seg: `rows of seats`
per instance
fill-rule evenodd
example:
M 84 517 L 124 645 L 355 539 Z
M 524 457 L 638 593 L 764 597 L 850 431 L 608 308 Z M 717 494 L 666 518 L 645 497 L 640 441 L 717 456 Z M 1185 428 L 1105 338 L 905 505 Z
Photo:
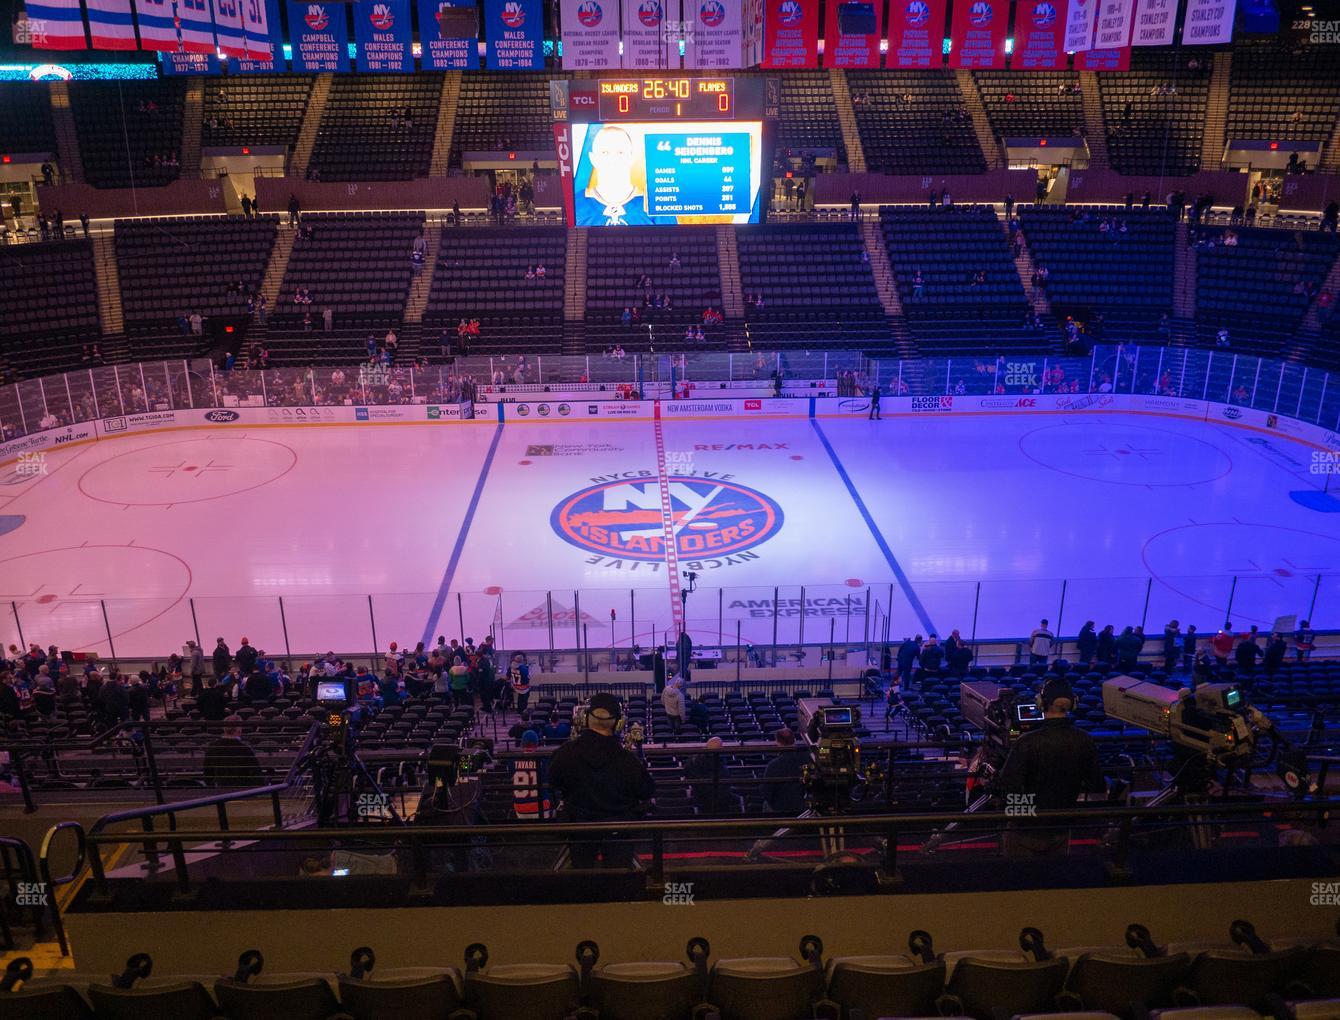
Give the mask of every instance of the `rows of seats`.
M 0 984 L 0 1000 L 14 1019 L 167 1016 L 188 1020 L 285 1016 L 481 1020 L 589 1016 L 609 1020 L 686 1020 L 691 1017 L 719 1017 L 728 1020 L 797 1020 L 802 1017 L 1019 1017 L 1028 1019 L 1059 1013 L 1098 1020 L 1154 1015 L 1165 1020 L 1256 1020 L 1260 1012 L 1311 1020 L 1335 1016 L 1340 988 L 1340 941 L 1314 938 L 1263 939 L 1249 921 L 1239 920 L 1222 937 L 1160 945 L 1144 925 L 1132 924 L 1110 945 L 1050 949 L 1038 928 L 1022 929 L 1017 950 L 937 952 L 931 933 L 919 929 L 881 955 L 825 957 L 824 942 L 813 934 L 799 938 L 796 956 L 714 958 L 710 942 L 701 936 L 689 939 L 682 959 L 601 962 L 602 948 L 591 940 L 577 944 L 574 962 L 497 962 L 481 942 L 465 950 L 464 973 L 455 967 L 381 968 L 372 947 L 354 948 L 346 973 L 265 974 L 263 953 L 254 949 L 242 953 L 233 976 L 158 975 L 146 953 L 132 956 L 119 976 L 66 973 L 35 979 L 30 958 L 14 959 Z
M 288 148 L 298 140 L 315 76 L 303 74 L 259 74 L 206 78 L 203 111 L 202 145 L 226 147 L 282 145 Z
M 1227 326 L 1236 348 L 1262 354 L 1279 354 L 1281 344 L 1292 336 L 1311 302 L 1311 294 L 1320 286 L 1340 250 L 1336 234 L 1313 231 L 1289 231 L 1272 229 L 1205 227 L 1196 234 L 1204 242 L 1214 241 L 1214 247 L 1202 247 L 1196 252 L 1198 325 L 1209 332 Z M 1236 245 L 1222 244 L 1226 233 L 1236 237 Z
M 370 331 L 382 336 L 387 329 L 401 326 L 413 272 L 410 258 L 415 237 L 424 230 L 423 213 L 334 214 L 305 214 L 304 226 L 311 228 L 312 237 L 296 239 L 277 298 L 272 307 L 269 333 L 276 359 L 339 363 L 366 358 L 363 337 Z M 302 330 L 304 312 L 310 312 L 317 330 L 325 307 L 332 309 L 338 338 L 322 338 L 321 333 Z M 313 303 L 299 306 L 293 300 L 299 287 L 307 291 Z
M 780 102 L 777 143 L 780 155 L 799 156 L 833 154 L 840 166 L 846 164 L 846 151 L 829 77 L 827 71 L 789 71 L 781 76 Z
M 848 71 L 849 91 L 860 100 L 852 106 L 868 166 L 870 171 L 897 174 L 980 173 L 987 169 L 969 117 L 959 115 L 965 105 L 953 72 L 947 70 L 921 71 Z
M 503 231 L 474 228 L 444 228 L 437 265 L 423 323 L 454 336 L 454 326 L 463 318 L 481 320 L 481 336 L 470 341 L 472 354 L 490 350 L 524 353 L 554 351 L 561 345 L 565 278 L 566 234 L 562 228 L 516 228 Z M 528 270 L 544 265 L 545 278 L 525 279 Z
M 746 308 L 750 335 L 757 349 L 847 344 L 875 348 L 890 341 L 886 315 L 879 299 L 871 268 L 862 257 L 866 249 L 855 224 L 827 223 L 792 227 L 750 226 L 737 229 L 741 286 L 744 295 L 763 295 L 763 307 Z
M 210 217 L 120 220 L 115 223 L 115 240 L 124 318 L 129 333 L 139 329 L 153 330 L 176 325 L 179 319 L 197 313 L 206 318 L 246 319 L 248 295 L 260 287 L 275 238 L 279 218 L 272 216 L 250 219 L 239 216 Z
M 1107 134 L 1110 165 L 1120 173 L 1183 176 L 1195 173 L 1200 165 L 1212 64 L 1209 54 L 1187 57 L 1185 53 L 1135 47 L 1132 51 L 1130 71 L 1098 74 Z
M 7 302 L 5 314 L 0 317 L 0 348 L 11 364 L 21 365 L 25 374 L 35 376 L 74 366 L 80 345 L 98 338 L 99 318 L 95 273 L 90 242 L 83 240 L 0 246 L 0 277 L 5 280 L 6 291 L 17 298 Z
M 553 75 L 534 75 L 479 71 L 462 73 L 458 108 L 452 139 L 451 166 L 460 168 L 464 151 L 549 151 L 553 146 L 552 123 L 549 101 L 548 83 Z
M 55 153 L 56 141 L 50 105 L 46 90 L 23 82 L 0 82 L 0 148 L 6 153 Z
M 1234 50 L 1229 98 L 1227 138 L 1327 142 L 1340 114 L 1340 53 L 1335 46 L 1287 46 L 1273 41 L 1259 43 L 1242 43 Z
M 1050 275 L 1046 291 L 1054 313 L 1087 319 L 1091 313 L 1101 312 L 1106 320 L 1108 339 L 1146 339 L 1153 321 L 1171 308 L 1174 267 L 1173 241 L 1176 226 L 1166 211 L 1097 207 L 1082 210 L 1048 206 L 1029 206 L 1020 213 L 1022 227 L 1035 265 L 1045 266 Z M 1103 221 L 1117 225 L 1105 233 L 1101 228 Z M 1123 222 L 1127 230 L 1123 235 L 1119 228 Z
M 975 71 L 974 78 L 985 110 L 997 139 L 1009 137 L 1052 137 L 1077 135 L 1084 124 L 1083 99 L 1075 88 L 1078 84 L 1078 74 L 1066 71 L 1043 72 Z
M 1035 333 L 1025 334 L 1020 325 L 1029 306 L 1000 220 L 992 208 L 959 206 L 946 209 L 915 207 L 881 208 L 880 225 L 905 314 L 924 354 L 979 352 L 985 343 L 991 351 L 1040 341 Z M 921 295 L 915 293 L 915 276 L 920 271 L 922 279 Z M 984 273 L 984 282 L 974 284 L 974 274 Z
M 443 80 L 440 74 L 426 72 L 413 74 L 335 74 L 318 131 L 309 166 L 325 181 L 369 180 L 408 180 L 428 175 L 436 130 Z M 407 124 L 401 117 L 407 108 L 410 114 Z
M 168 79 L 155 81 L 71 82 L 69 92 L 86 183 L 98 188 L 159 187 L 179 178 L 179 168 L 163 164 L 174 156 L 180 159 L 183 117 L 184 87 L 181 81 Z

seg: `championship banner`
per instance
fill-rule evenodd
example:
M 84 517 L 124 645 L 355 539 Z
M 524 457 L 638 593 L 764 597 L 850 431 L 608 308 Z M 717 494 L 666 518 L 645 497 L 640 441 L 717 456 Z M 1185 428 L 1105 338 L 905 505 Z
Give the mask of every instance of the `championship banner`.
M 419 29 L 422 46 L 421 67 L 425 70 L 474 70 L 478 68 L 478 27 L 476 5 L 472 0 L 419 0 Z
M 885 66 L 898 69 L 937 68 L 943 66 L 943 43 L 947 0 L 890 0 L 888 58 Z
M 134 50 L 139 49 L 129 0 L 86 0 L 88 19 L 92 48 L 106 50 Z
M 625 70 L 671 70 L 680 68 L 678 45 L 667 40 L 668 22 L 678 24 L 680 17 L 680 0 L 623 0 L 623 52 L 622 65 Z
M 1134 24 L 1131 46 L 1155 46 L 1172 45 L 1175 40 L 1176 17 L 1178 10 L 1178 0 L 1136 0 Z
M 717 70 L 741 68 L 743 52 L 742 27 L 742 12 L 743 0 L 684 0 L 684 20 L 687 26 L 685 32 L 684 68 L 689 69 Z
M 178 51 L 174 52 L 160 52 L 161 62 L 161 71 L 165 76 L 216 75 L 220 73 L 220 62 L 217 54 L 191 53 Z
M 1083 54 L 1077 64 L 1080 69 L 1092 71 L 1109 71 L 1130 70 L 1130 49 L 1129 45 L 1133 16 L 1134 0 L 1100 0 L 1097 12 L 1097 20 L 1093 48 Z
M 1004 41 L 1007 34 L 1008 0 L 956 0 L 952 17 L 950 67 L 980 69 L 999 68 L 1004 66 Z
M 141 48 L 145 50 L 172 52 L 177 52 L 182 49 L 176 25 L 173 0 L 136 0 L 135 4 Z
M 413 70 L 411 46 L 412 31 L 409 0 L 357 0 L 353 6 L 358 70 L 362 72 L 409 72 Z
M 542 70 L 544 65 L 543 50 L 543 10 L 541 0 L 485 0 L 485 34 L 487 45 L 486 67 L 491 70 Z
M 818 0 L 766 0 L 764 11 L 764 50 L 762 66 L 769 69 L 800 68 L 818 68 L 818 41 L 819 19 Z
M 1084 52 L 1092 48 L 1096 21 L 1096 13 L 1099 0 L 1068 0 L 1067 15 L 1064 38 L 1064 48 L 1067 53 L 1075 53 Z
M 561 0 L 562 65 L 565 70 L 616 69 L 622 65 L 619 50 L 620 24 L 618 0 Z
M 1063 46 L 1063 23 L 1057 4 L 1064 0 L 1019 0 L 1016 10 L 1015 25 L 1015 46 L 1011 61 L 1012 70 L 1051 70 L 1066 67 L 1067 56 Z
M 84 50 L 88 48 L 79 0 L 30 0 L 26 5 L 28 41 L 34 49 L 49 50 Z
M 345 72 L 349 70 L 346 9 L 343 4 L 331 2 L 289 2 L 289 20 L 292 51 L 292 70 L 300 73 Z
M 1231 42 L 1236 7 L 1235 0 L 1187 0 L 1187 6 L 1181 42 L 1185 45 L 1207 45 Z
M 246 47 L 241 8 L 244 3 L 250 0 L 212 0 L 215 34 L 219 51 L 229 57 L 246 56 Z
M 272 56 L 276 44 L 272 34 L 280 27 L 278 17 L 272 17 L 269 3 L 265 0 L 241 0 L 245 48 L 245 58 L 265 59 Z M 282 53 L 282 41 L 279 45 Z
M 742 66 L 746 68 L 758 67 L 762 62 L 764 50 L 764 0 L 743 0 L 742 27 Z
M 182 49 L 187 52 L 200 53 L 216 53 L 214 23 L 210 8 L 209 0 L 178 0 L 176 9 Z
M 1091 49 L 1079 55 L 1076 64 L 1076 70 L 1095 71 L 1122 71 L 1130 69 L 1130 47 L 1125 46 L 1115 49 Z
M 268 46 L 260 47 L 253 44 L 251 25 L 244 25 L 247 29 L 248 54 L 244 57 L 240 57 L 228 60 L 230 73 L 273 73 L 285 71 L 286 67 L 283 51 L 282 27 L 277 0 L 264 0 L 266 25 L 268 26 Z M 248 8 L 251 0 L 247 0 Z
M 883 3 L 860 0 L 834 0 L 828 4 L 824 37 L 825 41 L 824 65 L 830 68 L 878 68 L 879 64 Z

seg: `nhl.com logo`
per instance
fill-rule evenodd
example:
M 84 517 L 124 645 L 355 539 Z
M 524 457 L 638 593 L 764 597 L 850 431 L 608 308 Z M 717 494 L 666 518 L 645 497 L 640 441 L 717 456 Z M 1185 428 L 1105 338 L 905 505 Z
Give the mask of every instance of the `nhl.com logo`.
M 660 563 L 666 560 L 666 531 L 660 486 L 655 477 L 603 482 L 583 488 L 560 501 L 551 512 L 551 526 L 557 536 L 579 549 L 620 559 Z M 779 533 L 785 520 L 780 505 L 760 491 L 736 482 L 672 473 L 667 479 L 670 521 L 675 553 L 680 557 L 725 556 L 753 549 Z
M 978 28 L 984 28 L 991 24 L 993 17 L 993 10 L 991 5 L 983 0 L 978 0 L 970 6 L 968 18 L 971 25 Z
M 726 16 L 726 9 L 721 0 L 704 0 L 699 9 L 699 17 L 703 26 L 709 28 L 721 27 Z
M 1057 9 L 1052 3 L 1046 2 L 1034 4 L 1032 15 L 1032 21 L 1036 27 L 1049 27 L 1057 20 Z
M 659 0 L 644 0 L 637 8 L 637 15 L 641 24 L 649 28 L 655 28 L 661 25 L 663 18 L 663 9 Z
M 387 4 L 378 3 L 374 5 L 370 13 L 370 21 L 374 29 L 381 31 L 388 31 L 393 27 L 395 19 L 393 13 Z
M 799 0 L 782 0 L 778 7 L 779 20 L 781 24 L 789 26 L 798 24 L 803 19 L 803 8 Z
M 522 4 L 514 0 L 505 3 L 501 12 L 501 19 L 506 27 L 514 29 L 522 28 L 526 19 L 526 13 Z
M 603 12 L 600 4 L 592 0 L 584 0 L 578 5 L 576 13 L 579 23 L 585 27 L 590 28 L 598 26 L 603 19 Z
M 325 7 L 317 4 L 309 4 L 306 9 L 304 20 L 309 29 L 316 31 L 324 31 L 329 25 L 329 16 Z
M 912 0 L 906 6 L 904 15 L 906 24 L 913 27 L 921 27 L 929 21 L 930 15 L 929 5 L 923 0 Z

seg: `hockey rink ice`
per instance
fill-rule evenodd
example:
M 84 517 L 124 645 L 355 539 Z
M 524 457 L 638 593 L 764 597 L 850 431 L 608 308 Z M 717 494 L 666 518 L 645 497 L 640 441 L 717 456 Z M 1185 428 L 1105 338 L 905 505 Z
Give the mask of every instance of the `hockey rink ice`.
M 931 631 L 994 638 L 1024 636 L 1044 617 L 1069 636 L 1087 619 L 1159 633 L 1170 618 L 1210 635 L 1226 620 L 1267 630 L 1281 617 L 1309 615 L 1317 628 L 1340 627 L 1340 516 L 1314 495 L 1325 486 L 1304 444 L 1235 427 L 1148 415 L 1112 414 L 864 419 L 534 421 L 179 430 L 107 440 L 48 453 L 39 474 L 4 468 L 0 489 L 0 637 L 123 656 L 164 656 L 198 633 L 206 654 L 220 635 L 235 647 L 242 634 L 270 654 L 368 650 L 495 631 L 503 649 L 573 648 L 582 627 L 593 651 L 645 646 L 678 629 L 684 571 L 699 575 L 687 605 L 687 626 L 699 646 L 748 642 L 852 644 Z

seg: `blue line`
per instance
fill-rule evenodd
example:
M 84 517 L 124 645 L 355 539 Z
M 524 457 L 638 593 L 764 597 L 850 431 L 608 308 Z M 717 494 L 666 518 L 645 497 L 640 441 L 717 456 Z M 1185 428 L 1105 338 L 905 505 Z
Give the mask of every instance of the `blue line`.
M 817 419 L 811 419 L 811 423 L 821 443 L 829 455 L 834 467 L 895 576 L 905 596 L 927 633 L 938 633 L 927 612 L 870 513 L 836 452 L 823 431 Z
M 463 552 L 467 536 L 480 501 L 484 487 L 501 439 L 504 426 L 498 423 L 478 478 L 433 606 L 425 626 L 423 640 L 425 647 L 431 647 L 434 631 L 437 625 Z

